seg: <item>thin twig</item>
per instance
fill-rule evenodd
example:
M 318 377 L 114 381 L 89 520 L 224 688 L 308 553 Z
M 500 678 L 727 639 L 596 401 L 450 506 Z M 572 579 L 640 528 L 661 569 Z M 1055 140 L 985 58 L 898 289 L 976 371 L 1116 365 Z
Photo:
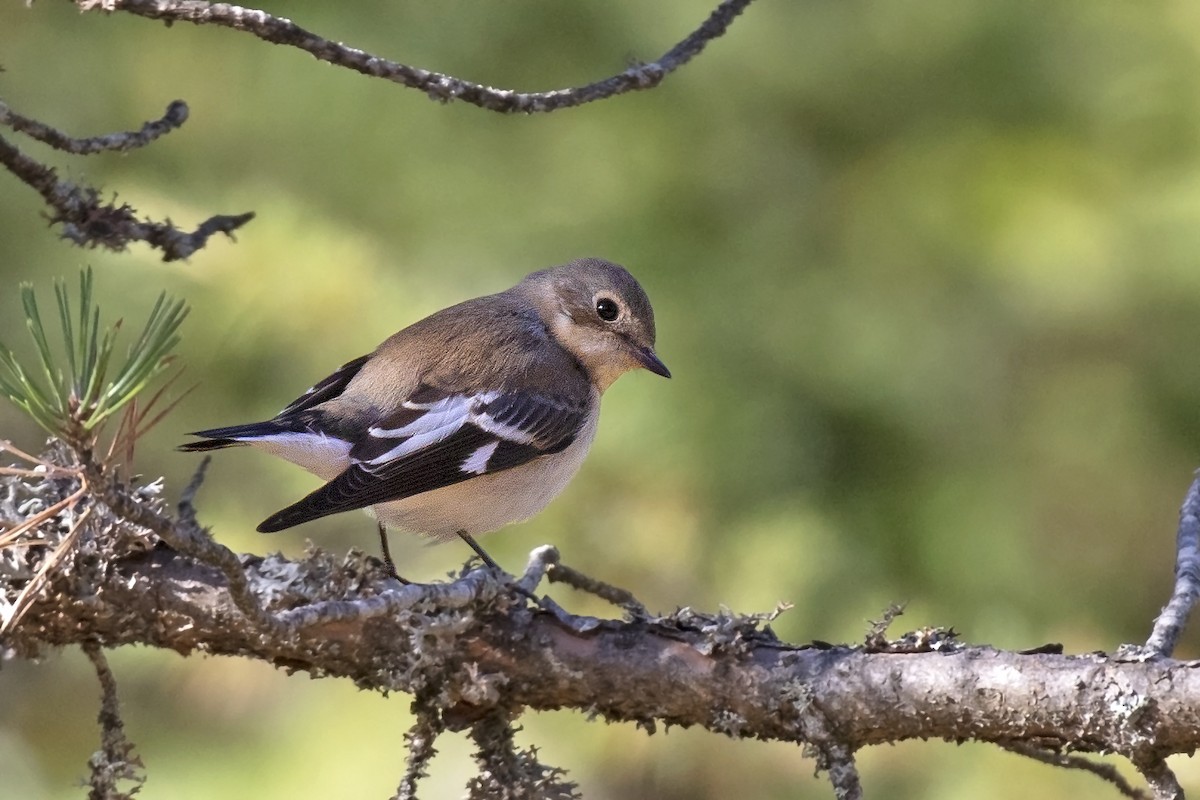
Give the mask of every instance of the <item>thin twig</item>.
M 201 460 L 192 478 L 183 491 L 177 506 L 180 520 L 190 524 L 196 524 L 196 509 L 194 504 L 195 498 L 204 480 L 207 469 L 211 463 L 212 459 L 211 455 L 205 455 Z
M 531 551 L 525 572 L 517 582 L 518 587 L 532 596 L 541 580 L 551 568 L 559 563 L 560 555 L 558 549 L 551 545 L 543 545 Z
M 124 800 L 133 796 L 137 788 L 128 793 L 120 791 L 117 785 L 117 780 L 130 780 L 139 785 L 145 781 L 138 771 L 143 766 L 124 733 L 124 724 L 120 716 L 116 682 L 99 643 L 89 639 L 82 646 L 96 672 L 101 688 L 101 707 L 98 718 L 101 728 L 101 749 L 94 754 L 88 763 L 91 769 L 89 800 Z
M 64 467 L 41 458 L 27 453 L 16 447 L 10 441 L 4 440 L 0 440 L 0 452 L 8 452 L 27 462 L 43 468 L 48 472 L 54 472 L 68 474 L 79 474 L 77 469 Z
M 466 797 L 470 800 L 492 800 L 496 798 L 539 798 L 543 800 L 567 800 L 580 797 L 577 785 L 566 779 L 564 770 L 540 763 L 536 747 L 517 748 L 511 712 L 503 709 L 495 709 L 471 726 L 471 737 L 478 747 L 474 757 L 479 767 L 479 774 L 468 781 Z
M 64 152 L 79 155 L 86 155 L 106 151 L 127 151 L 144 146 L 181 126 L 188 119 L 189 109 L 184 101 L 176 100 L 169 105 L 162 119 L 145 122 L 139 131 L 129 131 L 84 138 L 74 138 L 43 122 L 14 112 L 5 102 L 0 101 L 0 124 Z
M 1181 508 L 1177 539 L 1176 579 L 1171 598 L 1156 620 L 1151 634 L 1145 645 L 1146 651 L 1168 658 L 1173 652 L 1191 611 L 1200 597 L 1200 476 L 1190 486 Z
M 436 754 L 435 742 L 444 729 L 436 711 L 425 709 L 418 709 L 414 725 L 405 735 L 405 740 L 408 746 L 407 769 L 404 776 L 391 800 L 416 800 L 416 791 L 419 780 L 428 774 L 428 764 Z
M 853 754 L 850 750 L 843 745 L 837 745 L 825 750 L 824 768 L 834 789 L 837 800 L 863 800 L 863 790 Z
M 1050 765 L 1070 769 L 1076 769 L 1089 772 L 1110 783 L 1124 796 L 1138 800 L 1149 800 L 1148 794 L 1130 784 L 1120 773 L 1114 765 L 1099 763 L 1078 755 L 1063 753 L 1026 742 L 1013 741 L 998 743 L 1002 748 L 1014 753 Z
M 884 611 L 880 621 L 871 621 L 864 642 L 865 646 L 869 649 L 886 649 L 890 642 L 887 636 L 887 630 L 895 619 L 903 614 L 905 608 L 904 604 L 891 603 Z
M 0 475 L 7 475 L 24 477 L 37 478 L 45 477 L 45 473 L 39 473 L 33 469 L 13 467 L 0 467 Z
M 583 574 L 572 568 L 559 563 L 551 564 L 547 574 L 550 582 L 564 583 L 574 588 L 594 595 L 624 609 L 636 617 L 648 618 L 650 616 L 645 606 L 629 591 Z
M 1142 764 L 1137 764 L 1139 770 L 1146 779 L 1151 789 L 1153 800 L 1184 800 L 1185 795 L 1177 777 L 1162 758 L 1156 758 Z
M 815 696 L 806 688 L 798 689 L 793 701 L 799 728 L 805 744 L 804 753 L 815 758 L 819 769 L 825 771 L 834 789 L 837 800 L 863 800 L 863 791 L 854 756 L 854 750 L 835 734 L 835 729 L 824 709 L 818 704 Z
M 448 75 L 402 64 L 324 38 L 301 27 L 290 20 L 258 10 L 224 3 L 210 3 L 193 0 L 75 0 L 82 11 L 124 12 L 168 22 L 188 22 L 199 25 L 211 24 L 249 33 L 265 41 L 298 48 L 323 61 L 421 91 L 432 99 L 445 102 L 458 100 L 499 113 L 524 113 L 547 112 L 581 105 L 628 92 L 655 88 L 669 74 L 688 62 L 703 50 L 708 42 L 723 35 L 731 24 L 753 0 L 724 0 L 697 29 L 654 62 L 636 65 L 608 78 L 584 86 L 541 92 L 520 92 L 490 87 Z
M 468 788 L 468 798 L 501 796 L 506 790 L 517 794 L 521 788 L 523 773 L 520 760 L 515 747 L 515 733 L 509 716 L 504 710 L 496 710 L 486 716 L 471 727 L 471 737 L 477 746 L 475 758 L 480 767 L 478 776 L 472 780 Z

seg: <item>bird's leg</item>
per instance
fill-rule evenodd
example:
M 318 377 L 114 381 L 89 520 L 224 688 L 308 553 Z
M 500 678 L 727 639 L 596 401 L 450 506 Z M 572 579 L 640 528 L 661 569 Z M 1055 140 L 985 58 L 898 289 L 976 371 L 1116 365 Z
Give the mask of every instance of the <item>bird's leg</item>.
M 498 571 L 503 572 L 497 563 L 488 555 L 468 532 L 464 530 L 457 531 L 459 537 L 468 544 L 487 566 Z
M 386 568 L 390 576 L 394 578 L 403 584 L 408 585 L 409 581 L 398 575 L 390 551 L 385 524 L 379 521 L 378 526 L 382 552 Z
M 502 569 L 482 548 L 469 533 L 464 530 L 459 530 L 458 536 L 467 543 L 488 567 L 495 570 L 503 575 L 507 575 Z M 536 604 L 540 604 L 541 600 L 534 592 L 522 586 L 520 581 L 509 576 L 508 585 L 519 594 L 531 600 Z

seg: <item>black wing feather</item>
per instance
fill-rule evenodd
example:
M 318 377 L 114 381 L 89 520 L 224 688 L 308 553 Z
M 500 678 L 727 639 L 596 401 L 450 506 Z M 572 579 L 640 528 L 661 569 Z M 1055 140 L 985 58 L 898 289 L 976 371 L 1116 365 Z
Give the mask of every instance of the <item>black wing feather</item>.
M 370 356 L 365 355 L 344 364 L 331 374 L 316 384 L 301 396 L 297 398 L 280 412 L 276 417 L 283 417 L 307 410 L 340 395 L 349 383 L 359 372 Z

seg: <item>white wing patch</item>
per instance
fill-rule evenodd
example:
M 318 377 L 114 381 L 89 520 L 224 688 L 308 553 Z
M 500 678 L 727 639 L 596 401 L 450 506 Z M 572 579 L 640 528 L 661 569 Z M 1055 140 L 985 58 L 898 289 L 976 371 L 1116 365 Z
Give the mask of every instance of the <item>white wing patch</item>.
M 527 431 L 513 425 L 498 422 L 488 415 L 474 415 L 471 421 L 485 431 L 505 440 L 521 444 L 530 444 L 535 440 Z
M 484 474 L 487 470 L 487 464 L 501 442 L 498 439 L 478 448 L 461 464 L 460 469 L 464 472 L 476 474 Z
M 491 390 L 470 394 L 457 394 L 424 401 L 409 400 L 385 423 L 368 428 L 369 441 L 362 443 L 353 462 L 372 474 L 383 474 L 391 465 L 406 462 L 430 451 L 430 465 L 449 456 L 457 466 L 460 478 L 487 473 L 494 457 L 500 452 L 506 465 L 514 458 L 522 462 L 542 452 L 557 452 L 572 440 L 585 411 L 556 396 L 529 395 Z M 441 445 L 453 439 L 459 451 L 444 449 Z M 511 447 L 530 447 L 532 452 L 521 456 Z M 467 432 L 470 428 L 470 437 L 460 440 L 454 438 Z
M 473 395 L 452 395 L 430 403 L 415 403 L 407 400 L 403 405 L 407 409 L 425 412 L 408 424 L 397 428 L 371 427 L 367 432 L 374 438 L 400 440 L 397 445 L 381 455 L 363 462 L 370 465 L 380 465 L 422 450 L 454 434 L 466 423 L 472 422 L 484 429 L 502 436 L 498 431 L 492 431 L 483 421 L 490 421 L 485 415 L 478 415 L 477 408 L 494 400 L 500 395 L 495 390 Z

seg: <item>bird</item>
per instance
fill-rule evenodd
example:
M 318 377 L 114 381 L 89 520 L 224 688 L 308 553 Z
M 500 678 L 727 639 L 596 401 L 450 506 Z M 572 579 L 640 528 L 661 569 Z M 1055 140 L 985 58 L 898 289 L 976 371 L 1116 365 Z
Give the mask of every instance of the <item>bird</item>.
M 388 528 L 397 528 L 441 540 L 463 539 L 489 567 L 500 569 L 473 537 L 534 516 L 562 491 L 581 466 L 596 433 L 602 393 L 622 374 L 640 368 L 670 379 L 671 372 L 655 352 L 656 332 L 653 308 L 641 285 L 624 267 L 600 258 L 585 258 L 531 273 L 513 288 L 453 305 L 399 330 L 370 353 L 347 362 L 266 421 L 194 431 L 200 439 L 177 448 L 192 453 L 247 445 L 298 465 L 326 483 L 263 521 L 257 531 L 275 532 L 341 512 L 368 508 L 376 517 L 385 568 L 400 581 L 388 545 Z

